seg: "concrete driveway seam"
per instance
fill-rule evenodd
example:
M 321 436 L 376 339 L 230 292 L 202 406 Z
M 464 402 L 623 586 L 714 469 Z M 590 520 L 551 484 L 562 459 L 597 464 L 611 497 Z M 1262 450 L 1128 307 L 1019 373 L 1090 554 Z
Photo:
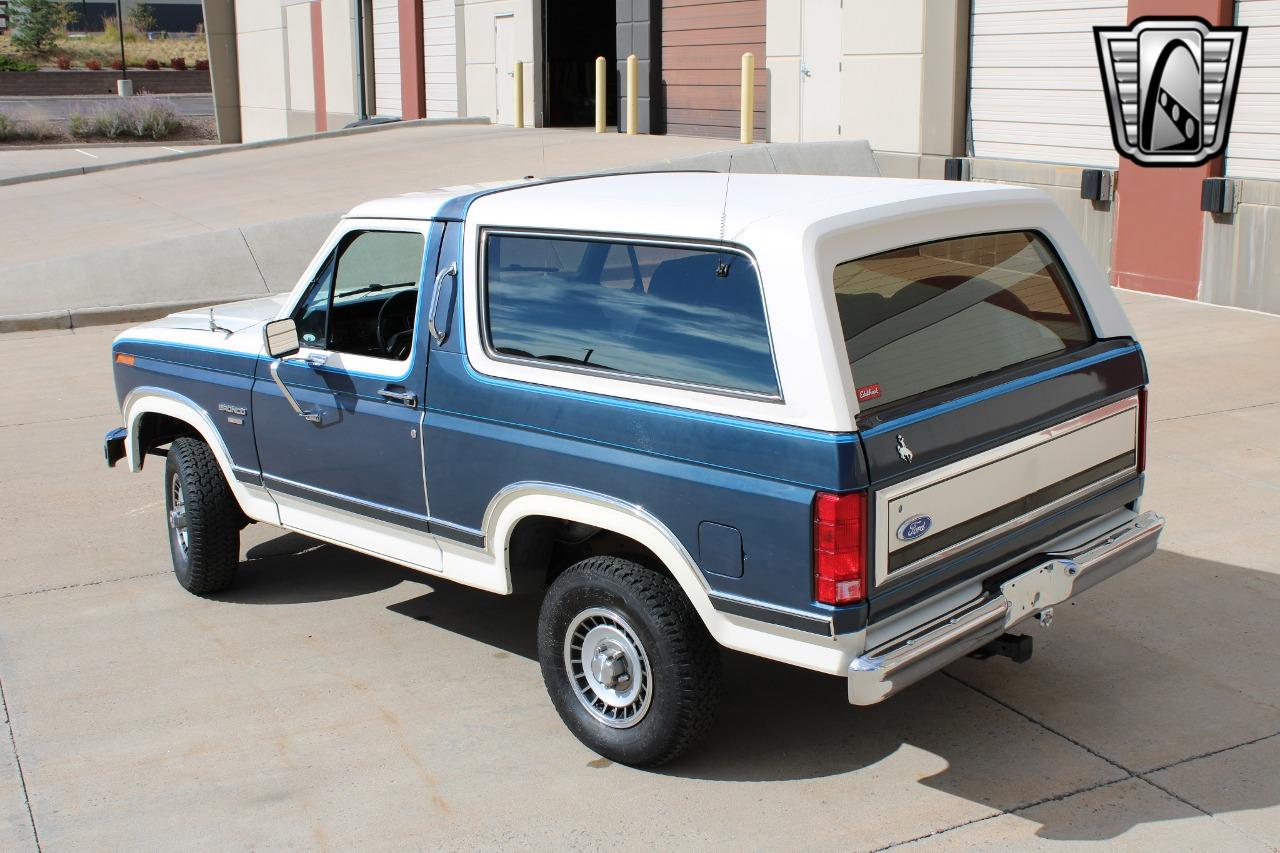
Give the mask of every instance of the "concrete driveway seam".
M 13 726 L 13 720 L 8 708 L 7 698 L 4 691 L 3 678 L 0 676 L 0 710 L 3 710 L 6 725 L 22 792 L 24 803 L 31 828 L 32 838 L 37 853 L 41 850 L 39 836 L 31 806 L 29 793 Z
M 171 575 L 169 570 L 162 571 L 103 579 L 54 587 L 42 588 L 18 592 L 0 594 L 0 600 L 22 597 L 81 588 L 155 577 Z

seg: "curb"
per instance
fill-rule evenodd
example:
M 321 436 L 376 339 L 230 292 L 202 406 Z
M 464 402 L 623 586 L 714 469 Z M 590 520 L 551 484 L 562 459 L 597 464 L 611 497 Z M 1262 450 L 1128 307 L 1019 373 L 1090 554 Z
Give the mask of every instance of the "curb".
M 141 322 L 160 318 L 179 311 L 274 295 L 269 293 L 258 292 L 228 297 L 224 296 L 194 300 L 74 309 L 29 314 L 0 316 L 0 333 L 26 331 L 65 330 L 130 322 Z
M 205 150 L 194 150 L 116 163 L 96 164 L 0 179 L 0 186 L 5 186 L 108 171 L 143 165 L 148 165 L 250 150 L 296 144 L 365 133 L 387 132 L 410 127 L 464 125 L 489 125 L 493 123 L 487 116 L 474 117 L 421 119 L 355 128 L 348 128 L 277 139 L 260 140 L 254 142 L 212 146 Z

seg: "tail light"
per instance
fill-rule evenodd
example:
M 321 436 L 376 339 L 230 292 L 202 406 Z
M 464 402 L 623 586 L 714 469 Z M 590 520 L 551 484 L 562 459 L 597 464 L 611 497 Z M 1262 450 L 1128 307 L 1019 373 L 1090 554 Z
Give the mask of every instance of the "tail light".
M 1147 387 L 1143 386 L 1138 392 L 1138 425 L 1137 448 L 1137 467 L 1138 473 L 1145 473 L 1147 449 L 1148 394 Z
M 836 605 L 847 604 L 863 600 L 867 592 L 866 575 L 866 495 L 862 492 L 838 494 L 819 492 L 814 501 L 814 565 L 815 599 L 821 603 Z

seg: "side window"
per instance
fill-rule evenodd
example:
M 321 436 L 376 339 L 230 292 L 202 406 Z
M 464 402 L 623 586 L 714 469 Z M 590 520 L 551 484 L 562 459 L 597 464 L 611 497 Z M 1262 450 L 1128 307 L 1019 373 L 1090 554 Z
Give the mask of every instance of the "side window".
M 748 257 L 734 252 L 636 243 L 511 235 L 487 236 L 485 294 L 488 345 L 498 356 L 539 361 L 772 396 L 779 393 L 757 271 Z M 716 271 L 723 262 L 727 267 L 723 276 Z
M 332 351 L 399 360 L 407 358 L 412 348 L 425 241 L 421 234 L 412 232 L 360 231 L 347 236 L 324 265 L 296 310 L 294 315 L 303 344 Z

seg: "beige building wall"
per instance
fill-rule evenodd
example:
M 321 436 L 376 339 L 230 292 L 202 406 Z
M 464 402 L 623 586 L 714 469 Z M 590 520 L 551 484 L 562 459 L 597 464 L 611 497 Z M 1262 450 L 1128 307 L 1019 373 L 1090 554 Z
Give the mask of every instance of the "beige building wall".
M 922 154 L 945 156 L 962 153 L 963 136 L 957 129 L 963 120 L 964 40 L 967 24 L 967 2 L 957 0 L 909 0 L 844 0 L 843 4 L 806 3 L 799 0 L 768 0 L 766 11 L 766 66 L 770 75 L 770 141 L 817 141 L 825 139 L 868 139 L 875 151 L 917 157 Z
M 524 116 L 526 125 L 542 125 L 540 84 L 542 75 L 538 69 L 542 56 L 540 2 L 536 0 L 463 0 L 463 35 L 465 62 L 465 85 L 467 114 L 474 116 L 488 116 L 495 120 L 499 114 L 497 99 L 497 73 L 507 73 L 510 69 L 497 69 L 495 61 L 495 18 L 512 14 L 514 31 L 514 59 L 524 62 Z M 514 111 L 512 106 L 503 106 L 507 116 Z
M 235 0 L 236 28 L 236 49 L 239 66 L 239 86 L 242 140 L 246 142 L 288 136 L 288 88 L 286 55 L 285 14 L 279 0 Z
M 423 0 L 424 62 L 426 105 L 427 118 L 460 116 L 460 101 L 459 82 L 462 78 L 460 71 L 460 52 L 457 45 L 460 11 L 458 0 Z
M 355 28 L 354 6 L 351 0 L 322 0 L 322 27 L 324 43 L 324 70 L 328 130 L 338 129 L 356 119 Z

